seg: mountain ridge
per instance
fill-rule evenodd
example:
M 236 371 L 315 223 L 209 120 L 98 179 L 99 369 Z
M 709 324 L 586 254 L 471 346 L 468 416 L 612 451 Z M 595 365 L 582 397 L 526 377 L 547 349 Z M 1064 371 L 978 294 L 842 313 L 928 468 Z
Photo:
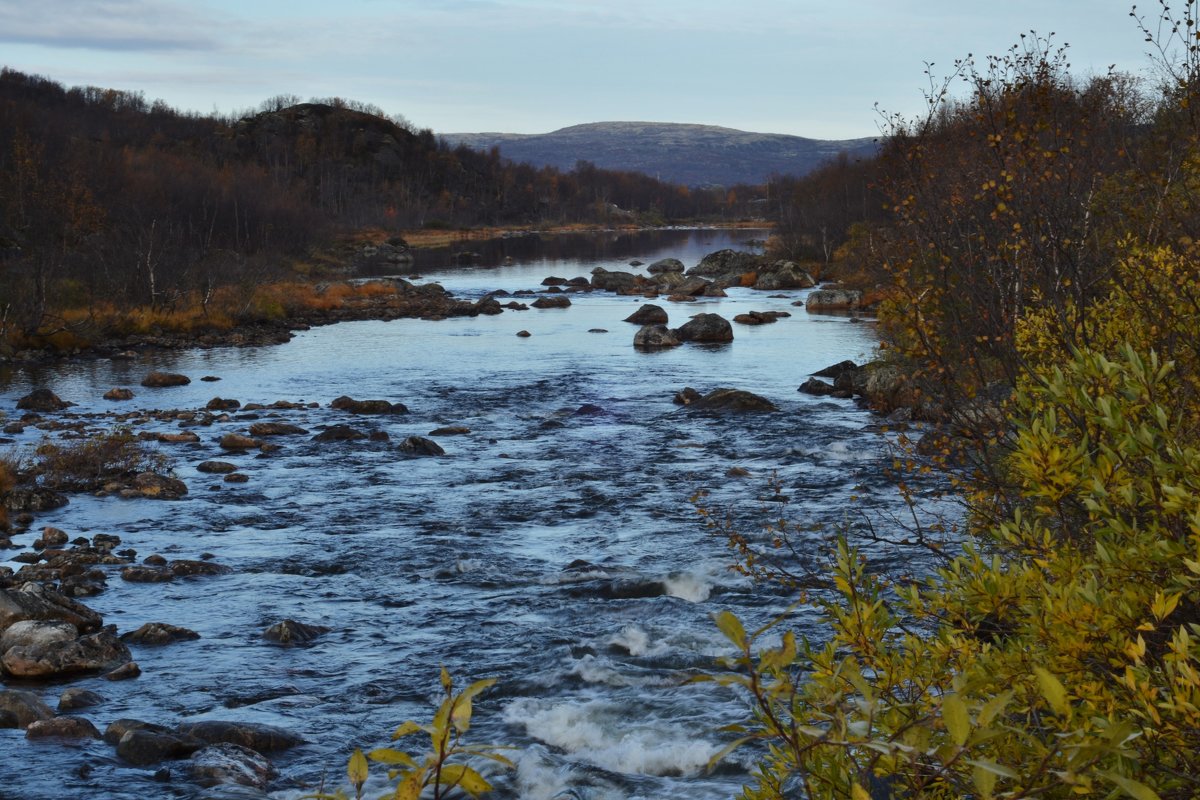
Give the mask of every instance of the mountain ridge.
M 519 134 L 496 132 L 438 134 L 447 143 L 485 150 L 498 146 L 501 156 L 510 160 L 570 169 L 579 161 L 591 162 L 600 168 L 637 171 L 671 182 L 692 186 L 762 184 L 775 174 L 803 175 L 844 153 L 852 159 L 876 154 L 878 143 L 874 137 L 840 140 L 820 140 L 786 134 L 760 133 L 707 124 L 634 121 L 607 121 L 577 124 L 542 134 Z

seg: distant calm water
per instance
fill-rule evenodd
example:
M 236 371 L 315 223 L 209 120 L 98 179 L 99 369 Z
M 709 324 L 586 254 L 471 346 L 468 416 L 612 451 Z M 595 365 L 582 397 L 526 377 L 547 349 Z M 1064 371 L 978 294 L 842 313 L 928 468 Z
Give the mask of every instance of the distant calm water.
M 665 305 L 675 326 L 694 313 L 784 309 L 794 315 L 771 326 L 736 326 L 733 344 L 642 353 L 630 346 L 636 327 L 621 321 L 645 300 L 602 293 L 571 295 L 573 307 L 468 319 L 348 323 L 305 331 L 286 346 L 149 355 L 137 362 L 79 363 L 10 376 L 0 403 L 7 411 L 34 383 L 50 386 L 84 413 L 114 410 L 100 395 L 112 386 L 132 386 L 138 397 L 120 407 L 194 410 L 216 395 L 248 402 L 316 401 L 320 409 L 279 412 L 279 418 L 311 429 L 338 421 L 389 433 L 392 443 L 314 443 L 307 437 L 281 438 L 282 450 L 262 455 L 223 455 L 215 439 L 251 424 L 239 419 L 201 429 L 199 445 L 163 445 L 192 492 L 179 503 L 81 497 L 36 521 L 80 536 L 114 532 L 139 553 L 189 559 L 210 552 L 234 574 L 151 585 L 124 583 L 114 569 L 107 592 L 87 601 L 123 632 L 154 620 L 185 626 L 202 634 L 198 641 L 134 650 L 143 677 L 129 682 L 77 681 L 107 698 L 84 714 L 99 727 L 126 716 L 171 725 L 187 720 L 234 719 L 276 724 L 303 734 L 311 743 L 273 758 L 282 775 L 271 796 L 291 798 L 313 789 L 323 777 L 339 782 L 351 747 L 380 747 L 401 720 L 428 720 L 441 663 L 462 681 L 495 676 L 499 684 L 478 701 L 471 740 L 514 745 L 517 771 L 493 777 L 502 799 L 731 798 L 747 778 L 745 762 L 706 775 L 704 765 L 726 738 L 715 729 L 745 716 L 745 701 L 724 690 L 683 683 L 727 651 L 710 615 L 726 607 L 755 622 L 783 609 L 791 598 L 733 575 L 725 542 L 706 533 L 688 499 L 703 488 L 750 526 L 780 514 L 772 480 L 790 500 L 784 511 L 799 522 L 820 524 L 808 549 L 818 555 L 838 525 L 856 523 L 862 511 L 883 524 L 898 500 L 880 471 L 888 457 L 873 419 L 848 401 L 818 399 L 795 392 L 809 373 L 838 360 L 867 358 L 874 346 L 872 325 L 807 314 L 791 305 L 804 291 L 777 298 L 735 288 L 728 298 Z M 548 274 L 567 278 L 671 255 L 692 267 L 705 253 L 764 235 L 753 231 L 676 231 L 644 236 L 615 235 L 569 242 L 521 242 L 516 266 L 432 271 L 447 257 L 423 258 L 416 268 L 466 298 L 497 290 L 537 289 Z M 0 730 L 0 798 L 209 797 L 184 779 L 177 763 L 168 783 L 119 762 L 107 744 L 28 743 L 20 731 Z M 697 417 L 671 402 L 682 387 L 750 389 L 777 402 L 779 414 Z M 263 641 L 261 631 L 283 617 L 333 628 L 309 647 L 280 648 Z M 412 413 L 395 418 L 352 418 L 327 406 L 341 394 L 404 402 Z M 446 457 L 406 458 L 395 443 L 445 425 L 467 425 L 469 435 L 438 437 Z M 210 457 L 235 461 L 251 481 L 231 486 L 194 468 Z M 136 384 L 151 367 L 182 372 L 194 378 L 187 387 L 151 391 Z M 31 686 L 53 706 L 64 686 Z M 34 445 L 42 434 L 30 429 L 17 446 Z M 750 470 L 750 478 L 726 477 L 732 466 Z

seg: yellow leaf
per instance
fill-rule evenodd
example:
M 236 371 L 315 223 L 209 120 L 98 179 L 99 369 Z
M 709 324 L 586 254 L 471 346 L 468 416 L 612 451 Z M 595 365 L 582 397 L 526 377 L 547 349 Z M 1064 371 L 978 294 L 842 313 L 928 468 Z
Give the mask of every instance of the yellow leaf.
M 861 786 L 857 784 L 854 784 L 851 791 L 852 800 L 871 800 L 870 794 Z
M 399 726 L 392 736 L 393 741 L 394 740 L 425 730 L 422 726 L 412 721 L 406 721 Z
M 370 751 L 366 756 L 371 760 L 379 763 L 390 764 L 399 764 L 411 768 L 415 768 L 416 764 L 412 757 L 401 751 L 389 748 L 381 748 Z
M 490 791 L 492 787 L 481 775 L 469 767 L 459 764 L 451 764 L 442 766 L 439 781 L 442 786 L 457 786 L 473 797 L 477 797 L 483 793 Z
M 356 748 L 350 758 L 347 769 L 347 773 L 350 781 L 355 787 L 359 787 L 367 780 L 369 767 L 367 760 L 360 748 Z
M 944 697 L 942 704 L 942 711 L 943 721 L 949 734 L 956 745 L 961 746 L 965 744 L 970 734 L 970 722 L 968 710 L 962 699 L 956 693 Z
M 423 788 L 424 779 L 424 770 L 415 770 L 407 775 L 404 779 L 397 787 L 393 797 L 394 800 L 419 800 L 420 795 Z
M 445 691 L 449 692 L 452 688 L 452 678 L 444 666 L 441 667 L 440 680 L 441 684 Z
M 1129 796 L 1138 800 L 1160 800 L 1159 795 L 1151 788 L 1135 780 L 1113 773 L 1102 773 L 1104 777 L 1113 783 Z
M 744 628 L 739 619 L 732 613 L 728 611 L 722 611 L 713 616 L 719 630 L 734 644 L 740 649 L 746 649 L 746 636 Z
M 470 722 L 472 714 L 472 701 L 470 696 L 459 696 L 454 704 L 450 720 L 455 729 L 461 734 L 469 730 Z
M 1037 678 L 1041 692 L 1051 707 L 1057 714 L 1064 715 L 1070 714 L 1066 691 L 1059 679 L 1042 667 L 1035 667 L 1034 671 Z
M 992 798 L 997 780 L 996 774 L 989 770 L 976 766 L 972 769 L 972 778 L 982 800 L 989 800 Z

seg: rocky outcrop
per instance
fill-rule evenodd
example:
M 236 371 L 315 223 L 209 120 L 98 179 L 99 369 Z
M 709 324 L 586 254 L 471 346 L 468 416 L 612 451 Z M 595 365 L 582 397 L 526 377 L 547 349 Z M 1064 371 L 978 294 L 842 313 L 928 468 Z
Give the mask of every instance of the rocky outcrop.
M 769 400 L 759 395 L 747 391 L 730 388 L 718 388 L 689 403 L 687 407 L 692 410 L 713 413 L 773 412 L 778 410 L 777 406 Z
M 50 390 L 46 388 L 38 388 L 19 399 L 16 405 L 17 409 L 40 413 L 49 413 L 63 410 L 75 404 L 63 400 Z
M 180 386 L 190 384 L 191 380 L 188 376 L 181 374 L 156 371 L 152 371 L 145 376 L 141 382 L 142 387 L 156 388 L 160 388 Z
M 815 377 L 811 377 L 798 388 L 799 392 L 816 396 L 831 396 L 836 394 L 840 391 L 835 386 Z
M 408 409 L 403 403 L 393 403 L 384 399 L 370 400 L 356 400 L 348 396 L 340 396 L 331 402 L 331 408 L 361 415 L 387 415 L 408 414 Z
M 665 325 L 669 318 L 667 313 L 662 307 L 651 304 L 645 304 L 632 314 L 624 319 L 624 321 L 640 325 Z
M 688 322 L 674 331 L 675 336 L 682 341 L 717 343 L 734 341 L 733 331 L 729 321 L 719 315 L 711 313 L 703 313 L 695 316 Z
M 665 325 L 659 324 L 655 325 L 645 325 L 635 334 L 633 343 L 636 348 L 655 349 L 679 346 L 682 342 L 673 331 L 669 330 Z

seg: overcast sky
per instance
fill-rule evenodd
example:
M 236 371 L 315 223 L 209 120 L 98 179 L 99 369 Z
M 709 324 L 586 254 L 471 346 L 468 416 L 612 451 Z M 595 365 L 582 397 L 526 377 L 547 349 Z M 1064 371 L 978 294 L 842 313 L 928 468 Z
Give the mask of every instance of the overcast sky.
M 757 131 L 827 138 L 870 136 L 878 132 L 877 106 L 911 116 L 921 109 L 925 61 L 947 71 L 956 57 L 1002 53 L 1030 29 L 1070 45 L 1070 60 L 1078 73 L 1104 72 L 1109 66 L 1148 75 L 1147 46 L 1130 18 L 1126 0 L 557 0 L 0 0 L 0 64 L 65 82 L 137 90 L 181 108 L 207 112 L 246 109 L 273 95 L 340 96 L 368 102 L 439 132 L 544 132 L 583 122 L 618 120 L 706 123 Z M 1153 14 L 1158 2 L 1143 0 L 1144 12 Z

